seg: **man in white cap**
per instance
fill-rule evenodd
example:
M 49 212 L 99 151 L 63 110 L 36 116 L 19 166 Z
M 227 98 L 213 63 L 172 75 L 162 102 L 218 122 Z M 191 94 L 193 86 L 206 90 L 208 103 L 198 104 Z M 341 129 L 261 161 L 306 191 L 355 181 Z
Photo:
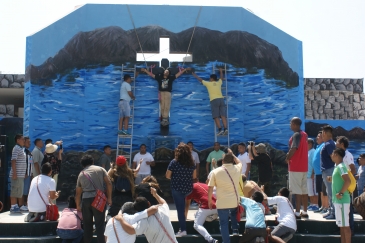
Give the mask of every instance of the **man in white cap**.
M 58 176 L 60 172 L 62 159 L 62 155 L 63 149 L 59 149 L 57 158 L 54 153 L 57 151 L 58 147 L 56 144 L 48 143 L 46 146 L 45 150 L 45 154 L 42 163 L 42 165 L 48 162 L 49 163 L 50 163 L 52 168 L 52 172 L 51 176 L 55 181 L 56 187 L 57 189 Z M 56 202 L 54 199 L 53 201 L 54 205 Z

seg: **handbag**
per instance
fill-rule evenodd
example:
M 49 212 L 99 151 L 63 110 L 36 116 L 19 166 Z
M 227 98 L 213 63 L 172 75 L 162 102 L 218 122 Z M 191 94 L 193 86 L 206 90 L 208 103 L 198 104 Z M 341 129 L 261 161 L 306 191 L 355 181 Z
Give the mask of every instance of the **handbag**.
M 217 219 L 218 218 L 218 214 L 211 214 L 213 215 L 209 215 L 207 216 L 205 221 L 210 222 L 211 222 Z M 199 183 L 196 184 L 208 194 L 208 192 L 200 185 L 199 184 Z M 214 198 L 214 195 L 213 196 Z
M 236 218 L 238 222 L 241 220 L 241 214 L 242 214 L 244 210 L 243 206 L 239 203 L 239 199 L 235 185 L 232 178 L 229 173 L 227 169 L 223 166 L 221 167 L 225 170 L 229 177 L 233 185 L 233 186 L 236 196 L 238 204 L 237 209 Z
M 40 196 L 42 200 L 46 206 L 46 218 L 44 219 L 51 221 L 57 221 L 59 217 L 59 213 L 57 205 L 53 204 L 47 204 L 43 198 L 39 190 L 38 183 L 40 175 L 39 175 L 37 179 L 37 189 Z
M 82 171 L 83 175 L 91 182 L 93 186 L 96 191 L 96 195 L 91 205 L 93 207 L 99 211 L 102 212 L 104 212 L 105 207 L 107 200 L 107 199 L 103 191 L 99 189 L 98 190 L 88 174 L 84 173 L 84 171 Z

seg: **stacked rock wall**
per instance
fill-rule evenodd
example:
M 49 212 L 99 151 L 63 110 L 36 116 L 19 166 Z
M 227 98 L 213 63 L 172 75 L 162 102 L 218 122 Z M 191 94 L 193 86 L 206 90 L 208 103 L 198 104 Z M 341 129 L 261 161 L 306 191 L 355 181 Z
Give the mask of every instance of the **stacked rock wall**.
M 0 88 L 24 88 L 24 85 L 25 75 L 4 74 L 0 74 Z M 2 101 L 0 105 L 0 118 L 5 117 L 14 117 L 14 113 L 15 105 L 13 104 L 8 104 L 3 102 L 5 101 Z
M 307 120 L 365 120 L 365 95 L 363 92 L 363 79 L 323 79 L 307 78 L 305 81 L 305 115 Z
M 0 88 L 24 88 L 24 84 L 25 76 L 24 74 L 20 75 L 4 74 L 0 74 Z

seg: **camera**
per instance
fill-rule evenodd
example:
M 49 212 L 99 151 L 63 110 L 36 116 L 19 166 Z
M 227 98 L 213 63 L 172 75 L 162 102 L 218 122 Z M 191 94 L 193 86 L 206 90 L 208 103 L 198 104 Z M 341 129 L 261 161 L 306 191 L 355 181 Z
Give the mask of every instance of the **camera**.
M 254 144 L 254 142 L 252 141 L 248 141 L 247 144 L 253 146 Z

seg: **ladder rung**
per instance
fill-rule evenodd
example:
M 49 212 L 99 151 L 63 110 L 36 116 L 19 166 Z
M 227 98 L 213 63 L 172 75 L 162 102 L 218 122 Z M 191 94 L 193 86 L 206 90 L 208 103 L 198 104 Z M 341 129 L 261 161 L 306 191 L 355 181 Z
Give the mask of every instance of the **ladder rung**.
M 131 145 L 119 145 L 118 148 L 131 148 Z
M 129 135 L 118 134 L 118 137 L 121 138 L 130 138 L 133 136 Z

